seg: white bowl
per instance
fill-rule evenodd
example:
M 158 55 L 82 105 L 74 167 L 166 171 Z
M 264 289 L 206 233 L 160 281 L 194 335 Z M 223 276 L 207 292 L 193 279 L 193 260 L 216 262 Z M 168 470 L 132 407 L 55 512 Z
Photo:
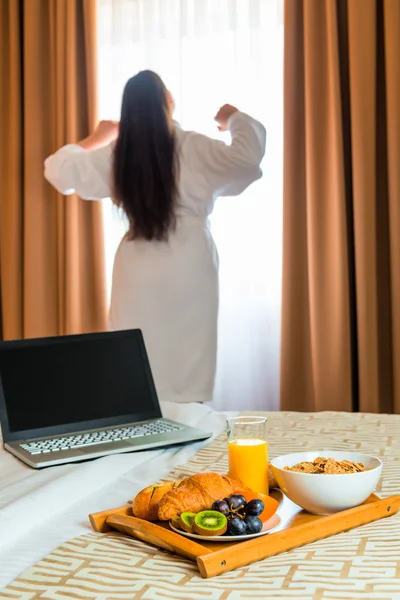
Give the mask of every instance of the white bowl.
M 329 450 L 320 450 L 311 452 L 301 452 L 279 456 L 271 461 L 272 468 L 280 488 L 289 499 L 310 513 L 321 515 L 328 515 L 360 505 L 374 492 L 382 472 L 382 462 L 374 456 L 353 452 Z M 285 465 L 291 467 L 301 462 L 312 461 L 318 457 L 333 458 L 339 460 L 346 460 L 363 463 L 367 470 L 362 472 L 345 474 L 311 474 L 284 470 Z

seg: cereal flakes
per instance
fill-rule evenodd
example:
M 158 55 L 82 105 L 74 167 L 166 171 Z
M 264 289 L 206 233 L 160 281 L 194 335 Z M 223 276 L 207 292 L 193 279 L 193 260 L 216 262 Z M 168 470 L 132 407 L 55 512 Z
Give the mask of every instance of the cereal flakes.
M 364 464 L 345 460 L 339 461 L 333 458 L 328 458 L 318 457 L 312 462 L 302 462 L 290 467 L 285 465 L 284 469 L 290 471 L 312 474 L 344 474 L 362 472 L 366 470 Z

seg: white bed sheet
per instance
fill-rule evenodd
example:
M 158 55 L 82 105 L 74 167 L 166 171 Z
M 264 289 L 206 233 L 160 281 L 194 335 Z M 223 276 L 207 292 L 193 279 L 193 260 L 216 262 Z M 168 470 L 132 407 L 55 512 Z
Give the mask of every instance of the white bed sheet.
M 0 437 L 0 588 L 6 585 L 21 573 L 65 541 L 91 530 L 87 514 L 123 504 L 141 489 L 167 474 L 173 468 L 188 461 L 201 447 L 213 440 L 191 444 L 182 447 L 108 456 L 78 464 L 61 465 L 40 470 L 31 469 L 3 449 Z M 163 403 L 162 410 L 165 417 L 215 432 L 213 438 L 224 430 L 226 417 L 235 413 L 217 413 L 206 405 Z

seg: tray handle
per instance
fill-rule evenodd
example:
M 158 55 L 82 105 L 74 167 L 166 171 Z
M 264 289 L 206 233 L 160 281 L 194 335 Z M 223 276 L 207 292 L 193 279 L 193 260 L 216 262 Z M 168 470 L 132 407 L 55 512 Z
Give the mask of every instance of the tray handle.
M 199 557 L 212 552 L 203 546 L 185 537 L 157 524 L 122 514 L 112 514 L 107 517 L 106 522 L 111 528 L 134 537 L 144 542 L 158 547 L 189 559 L 195 562 Z

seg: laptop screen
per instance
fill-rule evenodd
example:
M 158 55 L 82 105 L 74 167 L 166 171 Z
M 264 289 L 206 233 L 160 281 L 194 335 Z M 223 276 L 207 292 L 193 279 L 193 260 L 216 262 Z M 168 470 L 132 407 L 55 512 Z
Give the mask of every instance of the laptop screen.
M 93 334 L 4 343 L 0 345 L 0 372 L 3 391 L 2 397 L 8 422 L 8 431 L 13 439 L 18 431 L 18 438 L 25 433 L 35 433 L 37 437 L 100 427 L 116 425 L 159 417 L 161 414 L 140 330 L 127 332 L 112 332 L 104 334 Z

